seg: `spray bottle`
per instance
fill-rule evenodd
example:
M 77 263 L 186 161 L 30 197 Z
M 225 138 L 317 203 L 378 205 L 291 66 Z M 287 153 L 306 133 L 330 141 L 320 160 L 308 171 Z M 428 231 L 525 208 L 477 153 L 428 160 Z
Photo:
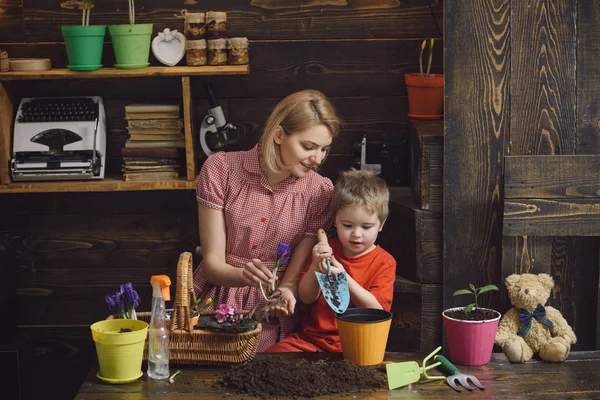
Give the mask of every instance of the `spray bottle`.
M 171 282 L 168 276 L 164 275 L 155 275 L 151 277 L 151 284 L 153 289 L 152 306 L 152 311 L 149 329 L 148 358 L 148 368 L 147 373 L 150 378 L 160 380 L 169 378 L 169 338 L 165 323 L 166 319 L 166 314 L 165 301 L 170 301 L 170 288 Z

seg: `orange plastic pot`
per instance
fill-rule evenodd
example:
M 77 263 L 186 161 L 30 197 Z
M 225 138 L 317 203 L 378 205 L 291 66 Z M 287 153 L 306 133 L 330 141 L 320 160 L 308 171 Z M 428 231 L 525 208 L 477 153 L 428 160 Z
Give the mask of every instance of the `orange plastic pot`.
M 444 79 L 442 74 L 432 74 L 428 77 L 421 76 L 420 73 L 405 73 L 405 80 L 409 104 L 409 117 L 415 119 L 435 120 L 443 118 L 444 94 Z
M 342 314 L 336 314 L 337 323 L 339 331 L 343 354 L 343 358 L 356 364 L 366 366 L 380 364 L 383 360 L 387 341 L 391 324 L 392 314 L 384 310 L 368 308 L 349 308 Z

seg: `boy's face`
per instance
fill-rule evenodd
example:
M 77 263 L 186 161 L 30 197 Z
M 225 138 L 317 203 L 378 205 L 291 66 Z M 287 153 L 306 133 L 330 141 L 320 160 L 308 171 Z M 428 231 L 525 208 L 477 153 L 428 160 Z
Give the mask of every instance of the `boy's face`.
M 382 226 L 376 213 L 372 213 L 365 206 L 360 207 L 347 207 L 339 210 L 336 216 L 335 221 L 338 237 L 343 247 L 346 257 L 357 257 L 367 253 L 375 247 L 374 243 Z

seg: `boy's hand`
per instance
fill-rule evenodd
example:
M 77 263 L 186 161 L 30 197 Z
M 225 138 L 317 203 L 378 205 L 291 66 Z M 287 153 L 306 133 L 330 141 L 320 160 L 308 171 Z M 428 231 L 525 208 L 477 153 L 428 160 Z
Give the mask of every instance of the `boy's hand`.
M 313 248 L 313 257 L 315 260 L 328 258 L 332 256 L 332 248 L 327 244 L 329 243 L 322 242 L 318 242 Z
M 338 262 L 335 258 L 335 256 L 331 255 L 330 259 L 331 267 L 331 273 L 333 274 L 337 274 L 341 272 L 345 272 L 345 270 L 341 263 Z M 317 271 L 322 273 L 327 274 L 328 267 L 325 259 L 324 259 L 319 262 L 317 267 Z

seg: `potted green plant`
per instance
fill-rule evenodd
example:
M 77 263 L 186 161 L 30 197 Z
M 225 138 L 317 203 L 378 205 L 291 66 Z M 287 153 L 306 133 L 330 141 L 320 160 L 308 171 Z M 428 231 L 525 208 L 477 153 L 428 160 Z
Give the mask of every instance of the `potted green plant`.
M 145 341 L 148 331 L 148 323 L 137 319 L 135 308 L 141 303 L 139 296 L 130 283 L 121 286 L 119 291 L 112 295 L 104 296 L 111 310 L 116 310 L 121 318 L 111 318 L 97 322 L 91 325 L 92 336 L 95 344 L 100 369 L 97 374 L 98 378 L 108 383 L 118 384 L 132 382 L 144 375 L 141 369 Z
M 481 294 L 495 290 L 500 290 L 494 285 L 489 285 L 478 288 L 471 284 L 469 289 L 456 290 L 452 295 L 473 295 L 475 301 L 465 307 L 458 307 L 445 310 L 442 314 L 448 342 L 450 360 L 455 364 L 468 365 L 485 365 L 490 361 L 497 329 L 501 315 L 498 311 L 492 309 L 479 307 L 478 298 Z
M 123 69 L 133 69 L 144 68 L 149 65 L 149 56 L 151 39 L 153 24 L 135 24 L 135 7 L 134 0 L 128 0 L 129 16 L 129 24 L 110 25 L 108 28 L 112 39 L 116 62 L 115 67 Z
M 64 40 L 69 64 L 67 66 L 70 70 L 77 71 L 91 71 L 99 69 L 102 67 L 101 61 L 102 57 L 106 25 L 89 25 L 91 11 L 94 6 L 94 0 L 84 0 L 81 6 L 82 12 L 82 16 L 81 25 L 67 26 L 61 26 L 61 30 Z
M 430 73 L 431 69 L 435 39 L 423 40 L 421 46 L 419 59 L 420 73 L 405 73 L 405 81 L 407 88 L 407 93 L 409 104 L 409 117 L 415 119 L 423 119 L 428 120 L 441 119 L 443 116 L 444 92 L 444 79 L 442 74 L 434 74 Z M 423 54 L 427 46 L 429 42 L 429 55 L 426 69 L 424 72 L 423 63 Z

